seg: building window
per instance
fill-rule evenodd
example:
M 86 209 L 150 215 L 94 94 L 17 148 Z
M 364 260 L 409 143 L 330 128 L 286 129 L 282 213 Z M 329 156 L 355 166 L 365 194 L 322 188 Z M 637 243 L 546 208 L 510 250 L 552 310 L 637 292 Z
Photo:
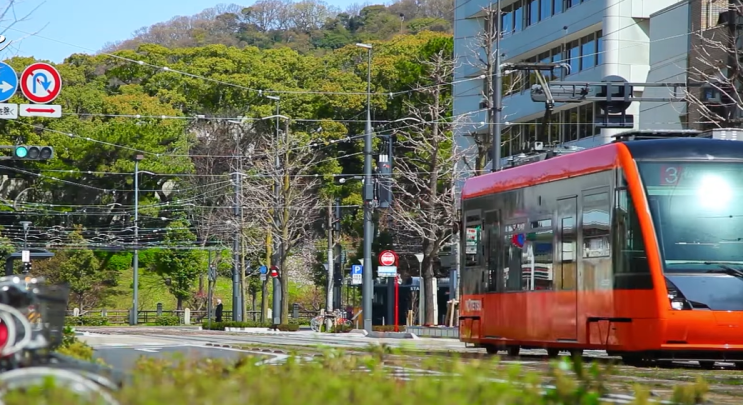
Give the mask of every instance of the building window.
M 578 73 L 580 70 L 580 46 L 579 41 L 573 41 L 568 44 L 567 49 L 567 54 L 565 58 L 568 62 L 570 66 L 571 70 L 571 74 Z
M 581 65 L 580 69 L 584 70 L 592 68 L 595 66 L 596 50 L 596 42 L 593 34 L 581 39 Z
M 540 20 L 540 13 L 539 0 L 531 0 L 528 4 L 528 16 L 527 21 L 528 25 L 532 25 L 537 24 Z
M 513 19 L 514 15 L 513 10 L 513 6 L 507 6 L 502 10 L 501 31 L 503 34 L 513 32 L 514 28 L 513 23 Z
M 524 15 L 523 12 L 524 11 L 523 7 L 514 5 L 515 9 L 513 14 L 514 14 L 513 32 L 517 32 L 523 30 Z
M 561 13 L 563 10 L 563 4 L 565 0 L 552 0 L 553 10 L 553 15 Z
M 602 34 L 602 30 L 597 33 L 596 48 L 596 65 L 600 65 L 604 63 L 604 39 Z
M 540 20 L 544 20 L 552 15 L 552 1 L 554 0 L 541 0 L 541 11 Z

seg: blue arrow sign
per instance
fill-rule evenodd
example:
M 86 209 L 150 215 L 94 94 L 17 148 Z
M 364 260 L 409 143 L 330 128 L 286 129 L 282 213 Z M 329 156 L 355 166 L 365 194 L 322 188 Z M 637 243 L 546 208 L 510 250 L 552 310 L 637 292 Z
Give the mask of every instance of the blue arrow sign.
M 17 74 L 12 67 L 5 63 L 0 62 L 0 102 L 4 102 L 11 98 L 16 92 L 18 87 L 18 79 Z
M 267 274 L 268 270 L 267 266 L 263 265 L 259 267 L 260 274 Z
M 363 266 L 361 265 L 352 265 L 352 275 L 361 275 L 362 273 Z

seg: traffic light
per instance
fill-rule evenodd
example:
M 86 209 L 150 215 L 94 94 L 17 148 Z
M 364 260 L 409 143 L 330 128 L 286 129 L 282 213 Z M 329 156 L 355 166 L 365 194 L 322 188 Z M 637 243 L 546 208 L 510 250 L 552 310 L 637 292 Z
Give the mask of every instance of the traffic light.
M 20 160 L 47 160 L 52 158 L 54 154 L 53 148 L 48 146 L 32 146 L 18 145 L 20 146 L 15 146 L 14 151 L 13 158 Z
M 23 271 L 25 275 L 31 271 L 31 264 L 30 262 L 26 262 L 24 263 L 24 267 Z

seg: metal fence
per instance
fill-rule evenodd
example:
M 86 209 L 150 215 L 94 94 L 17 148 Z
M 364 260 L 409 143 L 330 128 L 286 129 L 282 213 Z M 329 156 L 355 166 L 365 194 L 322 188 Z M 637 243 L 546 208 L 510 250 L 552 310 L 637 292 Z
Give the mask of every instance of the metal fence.
M 129 310 L 104 310 L 97 310 L 83 311 L 77 316 L 92 318 L 105 318 L 108 325 L 122 325 L 129 324 Z M 164 316 L 176 316 L 181 324 L 185 324 L 185 310 L 141 310 L 137 312 L 138 324 L 148 324 L 155 323 L 158 318 Z M 290 321 L 310 324 L 310 320 L 318 314 L 314 311 L 298 310 L 290 307 L 289 316 Z M 207 310 L 190 310 L 191 324 L 199 324 L 207 320 Z M 246 322 L 261 322 L 261 316 L 260 311 L 247 311 L 247 317 Z M 223 321 L 232 321 L 232 311 L 227 310 L 223 312 Z M 75 315 L 73 310 L 67 310 L 66 317 L 74 317 Z M 265 322 L 271 322 L 268 318 Z M 212 320 L 216 319 L 213 314 Z

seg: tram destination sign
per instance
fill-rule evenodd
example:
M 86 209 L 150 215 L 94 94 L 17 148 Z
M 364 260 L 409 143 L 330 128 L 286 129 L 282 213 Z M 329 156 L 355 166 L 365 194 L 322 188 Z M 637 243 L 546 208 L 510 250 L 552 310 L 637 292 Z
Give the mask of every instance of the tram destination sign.
M 644 162 L 639 164 L 645 186 L 692 187 L 697 187 L 704 178 L 708 176 L 717 176 L 729 181 L 743 180 L 743 164 L 739 163 L 731 163 L 723 162 L 719 163 L 699 162 L 657 162 L 650 163 Z

